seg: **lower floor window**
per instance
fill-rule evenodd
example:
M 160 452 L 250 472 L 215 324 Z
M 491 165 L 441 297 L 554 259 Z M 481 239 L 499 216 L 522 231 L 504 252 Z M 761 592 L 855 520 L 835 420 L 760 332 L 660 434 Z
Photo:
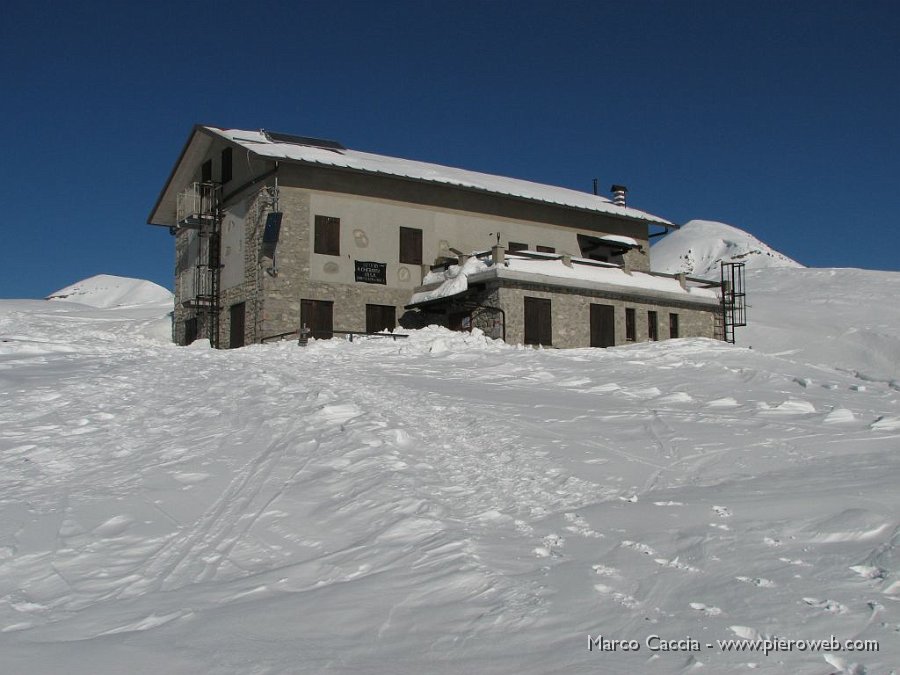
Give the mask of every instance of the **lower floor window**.
M 650 341 L 656 341 L 659 339 L 658 330 L 658 316 L 656 311 L 648 311 L 648 337 Z
M 625 313 L 625 317 L 626 341 L 636 341 L 636 314 L 634 308 L 626 308 Z
M 320 339 L 328 339 L 333 337 L 333 301 L 311 300 L 303 299 L 301 302 L 301 326 L 308 330 L 308 337 Z
M 386 331 L 392 331 L 396 326 L 396 308 L 392 305 L 388 305 L 366 304 L 366 333 L 374 333 Z
M 552 346 L 551 300 L 542 298 L 524 297 L 524 344 Z

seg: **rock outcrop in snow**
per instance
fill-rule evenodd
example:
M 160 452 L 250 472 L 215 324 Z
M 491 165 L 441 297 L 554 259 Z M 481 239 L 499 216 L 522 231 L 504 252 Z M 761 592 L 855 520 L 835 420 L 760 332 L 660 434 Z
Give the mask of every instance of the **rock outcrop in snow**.
M 150 281 L 104 274 L 100 274 L 82 280 L 48 295 L 47 300 L 64 300 L 101 308 L 171 302 L 173 295 L 170 291 Z
M 669 273 L 683 272 L 689 275 L 706 278 L 718 275 L 720 261 L 745 262 L 748 269 L 768 267 L 785 267 L 800 268 L 804 266 L 770 247 L 749 233 L 730 225 L 714 221 L 692 220 L 654 245 L 651 251 L 651 263 L 653 271 Z

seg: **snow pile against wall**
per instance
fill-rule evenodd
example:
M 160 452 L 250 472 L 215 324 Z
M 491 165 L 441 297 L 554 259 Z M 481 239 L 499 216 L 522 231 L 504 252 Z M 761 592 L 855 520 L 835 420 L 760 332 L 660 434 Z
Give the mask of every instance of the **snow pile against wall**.
M 677 230 L 666 235 L 651 248 L 650 255 L 652 271 L 668 273 L 682 273 L 703 278 L 719 278 L 719 262 L 744 262 L 748 269 L 779 267 L 801 268 L 801 264 L 771 248 L 752 235 L 738 228 L 719 222 L 700 220 L 692 220 Z
M 83 280 L 54 292 L 47 296 L 47 300 L 64 300 L 100 308 L 171 302 L 174 296 L 170 291 L 152 282 L 145 280 L 101 274 Z

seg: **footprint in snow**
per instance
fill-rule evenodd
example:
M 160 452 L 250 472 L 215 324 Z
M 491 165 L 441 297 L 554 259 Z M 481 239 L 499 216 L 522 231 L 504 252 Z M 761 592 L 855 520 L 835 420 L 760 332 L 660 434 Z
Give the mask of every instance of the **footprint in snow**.
M 558 549 L 565 547 L 565 539 L 556 534 L 549 534 L 543 538 L 543 546 L 536 547 L 533 552 L 538 558 L 555 557 L 559 557 L 561 554 Z
M 616 602 L 626 608 L 633 609 L 640 606 L 640 601 L 630 595 L 616 591 L 610 587 L 603 584 L 594 584 L 594 590 L 603 595 L 611 597 Z
M 841 603 L 831 600 L 822 600 L 810 597 L 804 597 L 803 600 L 806 604 L 832 614 L 843 614 L 847 612 L 847 607 Z
M 693 609 L 701 612 L 706 615 L 713 616 L 718 616 L 722 614 L 722 610 L 718 607 L 712 606 L 708 606 L 703 603 L 698 603 L 692 602 L 689 606 Z
M 656 555 L 656 551 L 651 547 L 642 543 L 629 540 L 624 540 L 620 543 L 623 546 L 639 552 L 645 555 Z
M 569 512 L 564 514 L 565 519 L 572 525 L 567 526 L 565 530 L 584 537 L 598 538 L 602 538 L 603 535 L 592 529 L 587 521 L 583 517 L 576 513 Z
M 723 506 L 713 505 L 712 508 L 721 518 L 727 518 L 732 516 L 732 511 L 728 508 Z
M 762 577 L 753 578 L 745 576 L 737 576 L 736 580 L 763 588 L 772 588 L 778 585 L 773 581 Z

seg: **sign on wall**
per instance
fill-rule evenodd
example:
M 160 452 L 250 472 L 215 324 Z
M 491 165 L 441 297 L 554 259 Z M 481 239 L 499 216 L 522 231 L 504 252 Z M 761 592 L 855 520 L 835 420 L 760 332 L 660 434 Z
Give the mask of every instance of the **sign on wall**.
M 363 261 L 355 261 L 355 281 L 357 282 L 386 285 L 386 263 Z

